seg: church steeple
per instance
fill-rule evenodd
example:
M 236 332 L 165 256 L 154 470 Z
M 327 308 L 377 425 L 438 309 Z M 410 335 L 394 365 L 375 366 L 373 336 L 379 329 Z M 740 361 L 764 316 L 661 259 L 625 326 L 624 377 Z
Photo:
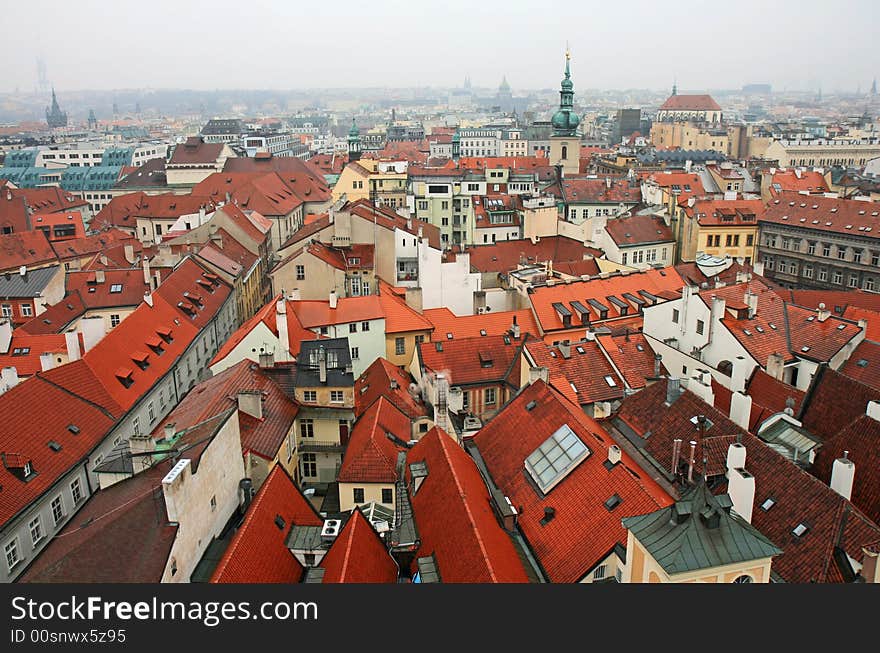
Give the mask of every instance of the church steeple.
M 351 127 L 348 134 L 348 147 L 349 161 L 351 162 L 359 160 L 361 153 L 361 142 L 357 125 L 355 119 L 353 118 Z
M 57 100 L 53 86 L 52 91 L 52 101 L 51 108 L 46 107 L 46 117 L 47 123 L 50 128 L 61 127 L 67 126 L 68 121 L 67 114 L 61 110 Z
M 871 96 L 876 96 L 877 94 L 877 81 L 875 77 L 874 79 L 871 88 Z
M 573 82 L 571 81 L 570 64 L 571 53 L 567 48 L 565 56 L 565 64 L 564 77 L 561 83 L 560 98 L 560 104 L 559 108 L 552 118 L 552 125 L 554 129 L 554 135 L 561 136 L 574 136 L 579 123 L 579 118 L 573 110 Z
M 677 94 L 677 80 L 674 79 L 674 82 L 672 88 L 672 96 L 676 96 Z

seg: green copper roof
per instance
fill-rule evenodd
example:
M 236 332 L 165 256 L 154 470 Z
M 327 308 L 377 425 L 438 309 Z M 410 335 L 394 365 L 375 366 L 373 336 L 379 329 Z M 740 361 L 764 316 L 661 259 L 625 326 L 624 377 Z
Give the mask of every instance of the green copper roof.
M 640 542 L 669 575 L 761 559 L 781 554 L 781 550 L 750 524 L 731 511 L 729 495 L 713 496 L 704 482 L 700 482 L 673 505 L 649 514 L 624 518 L 621 522 Z
M 561 84 L 560 99 L 560 104 L 559 108 L 552 117 L 551 122 L 556 136 L 575 136 L 580 120 L 573 108 L 573 83 L 570 78 L 570 53 L 566 50 L 565 74 Z
M 359 130 L 357 126 L 354 117 L 352 120 L 352 125 L 350 129 L 348 134 L 350 138 L 355 138 L 359 136 Z

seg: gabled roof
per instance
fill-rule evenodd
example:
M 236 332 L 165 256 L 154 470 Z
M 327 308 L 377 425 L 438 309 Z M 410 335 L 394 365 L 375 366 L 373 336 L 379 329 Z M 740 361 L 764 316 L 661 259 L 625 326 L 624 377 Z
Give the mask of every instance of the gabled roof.
M 322 326 L 336 325 L 384 318 L 385 316 L 380 299 L 375 295 L 339 298 L 335 309 L 330 308 L 329 301 L 315 300 L 288 300 L 288 313 L 293 310 L 304 328 L 310 329 Z
M 522 562 L 509 536 L 500 526 L 491 507 L 489 492 L 474 462 L 454 440 L 435 426 L 407 454 L 408 470 L 415 462 L 426 465 L 428 473 L 411 499 L 412 506 L 421 541 L 417 557 L 434 556 L 442 582 L 448 583 L 529 582 Z
M 701 178 L 698 174 L 692 173 L 665 171 L 650 174 L 646 181 L 650 184 L 655 184 L 659 187 L 668 189 L 676 195 L 680 201 L 692 196 L 697 197 L 705 196 L 706 191 Z
M 797 172 L 794 170 L 776 170 L 771 179 L 771 189 L 776 192 L 783 191 L 807 191 L 811 193 L 822 193 L 830 191 L 823 175 L 816 171 L 805 170 Z
M 286 249 L 304 240 L 313 236 L 323 230 L 332 227 L 329 214 L 322 214 L 312 222 L 303 226 L 302 228 L 295 232 L 291 236 L 286 242 L 282 244 L 280 249 Z
M 596 336 L 597 341 L 623 378 L 629 388 L 636 389 L 644 388 L 647 384 L 646 379 L 654 376 L 654 352 L 641 332 L 617 336 L 607 335 Z M 660 373 L 664 375 L 665 369 L 661 362 Z
M 562 182 L 562 200 L 568 204 L 620 203 L 629 204 L 638 204 L 642 198 L 640 185 L 631 183 L 628 178 L 610 178 L 610 186 L 605 178 L 575 178 L 565 177 Z
M 39 297 L 60 270 L 59 264 L 45 267 L 27 270 L 25 276 L 16 271 L 8 270 L 0 274 L 0 298 L 6 299 L 17 298 L 30 298 Z
M 608 308 L 606 319 L 613 319 L 620 316 L 620 309 L 608 298 L 613 296 L 628 306 L 627 315 L 633 315 L 638 313 L 637 303 L 625 297 L 625 293 L 644 300 L 638 291 L 644 291 L 656 297 L 663 297 L 662 293 L 679 291 L 683 285 L 681 278 L 674 268 L 650 269 L 625 275 L 620 274 L 612 275 L 604 279 L 596 278 L 585 281 L 574 281 L 570 283 L 557 283 L 552 286 L 535 287 L 529 294 L 529 299 L 543 332 L 580 327 L 581 321 L 571 302 L 578 302 L 587 309 L 590 321 L 601 321 L 600 304 Z M 565 327 L 555 304 L 561 304 L 572 313 L 571 327 Z M 591 304 L 589 300 L 593 300 L 598 304 Z
M 67 273 L 66 280 L 67 293 L 78 293 L 88 309 L 133 306 L 137 306 L 143 301 L 145 291 L 150 291 L 150 286 L 144 283 L 144 271 L 140 268 L 133 269 L 116 269 L 103 271 L 104 280 L 99 283 L 95 271 L 71 271 Z
M 216 164 L 219 159 L 226 144 L 220 143 L 206 143 L 201 136 L 189 136 L 185 142 L 176 146 L 168 163 L 168 167 L 177 165 L 188 166 L 196 164 Z
M 51 262 L 57 261 L 57 257 L 50 243 L 41 230 L 0 235 L 0 270 L 13 270 L 17 273 L 20 266 L 34 267 Z
M 210 583 L 298 583 L 305 571 L 286 545 L 288 534 L 293 525 L 321 527 L 323 521 L 281 465 L 277 464 L 272 469 L 249 507 L 244 519 L 214 571 Z
M 410 385 L 415 383 L 410 375 L 391 363 L 387 359 L 380 357 L 375 360 L 358 378 L 355 382 L 355 413 L 359 417 L 375 402 L 381 397 L 390 402 L 397 408 L 411 419 L 426 418 L 430 416 L 424 403 L 409 391 Z
M 420 231 L 423 238 L 427 239 L 430 246 L 435 249 L 440 249 L 440 228 L 434 225 L 417 219 L 408 220 L 390 209 L 382 206 L 376 207 L 369 200 L 361 199 L 347 203 L 341 210 L 350 212 L 351 216 L 357 216 L 375 225 L 392 231 L 399 229 L 417 237 Z
M 65 335 L 52 333 L 33 335 L 17 329 L 13 331 L 7 354 L 0 352 L 0 369 L 8 367 L 14 367 L 19 377 L 25 377 L 33 375 L 42 370 L 41 353 L 62 353 L 66 356 L 68 352 Z M 76 338 L 82 338 L 78 334 Z
M 53 242 L 52 247 L 61 261 L 90 255 L 101 254 L 109 255 L 111 250 L 131 244 L 135 256 L 144 249 L 142 245 L 132 234 L 117 228 L 108 228 L 96 233 L 73 239 L 63 241 Z
M 824 366 L 820 366 L 813 379 L 808 396 L 800 413 L 796 414 L 808 430 L 825 440 L 831 439 L 843 428 L 865 413 L 869 401 L 880 401 L 880 392 L 859 381 Z
M 195 386 L 152 433 L 154 439 L 161 440 L 164 436 L 164 424 L 174 424 L 177 432 L 232 409 L 237 409 L 237 396 L 239 391 L 255 391 L 261 394 L 262 418 L 258 419 L 241 411 L 238 415 L 243 453 L 252 452 L 268 460 L 273 460 L 277 455 L 299 411 L 299 407 L 257 364 L 245 359 Z
M 522 338 L 518 341 L 509 336 L 501 335 L 421 343 L 417 345 L 421 363 L 424 369 L 445 374 L 450 386 L 498 383 L 506 383 L 514 387 L 519 387 L 521 348 L 526 339 Z
M 772 377 L 758 367 L 753 373 L 746 387 L 746 392 L 753 400 L 753 413 L 755 405 L 759 406 L 761 410 L 761 419 L 765 419 L 772 414 L 783 412 L 790 402 L 795 415 L 799 413 L 805 397 L 805 392 Z
M 672 506 L 647 514 L 624 518 L 623 523 L 667 573 L 672 575 L 727 565 L 745 563 L 779 555 L 782 551 L 750 524 L 724 506 L 710 491 L 704 481 L 691 488 Z
M 697 199 L 692 207 L 686 207 L 685 211 L 690 215 L 695 215 L 701 227 L 753 226 L 757 228 L 757 221 L 763 217 L 765 209 L 764 203 L 760 200 L 738 199 L 734 200 L 718 199 L 705 200 Z
M 457 316 L 446 307 L 425 310 L 423 315 L 435 327 L 430 338 L 434 341 L 444 341 L 448 339 L 447 334 L 451 333 L 454 339 L 471 338 L 485 335 L 492 336 L 511 334 L 514 318 L 520 328 L 520 337 L 524 337 L 527 333 L 537 336 L 541 335 L 531 309 L 523 309 L 512 311 L 493 312 L 474 315 Z
M 342 464 L 337 475 L 337 481 L 343 483 L 379 483 L 394 484 L 397 479 L 396 462 L 398 453 L 406 448 L 391 439 L 390 435 L 405 443 L 410 440 L 411 428 L 409 417 L 383 396 L 375 402 L 360 416 L 353 426 Z
M 14 198 L 23 198 L 32 212 L 45 213 L 66 212 L 78 208 L 87 207 L 89 202 L 57 186 L 45 186 L 47 187 L 8 189 Z
M 223 173 L 258 173 L 275 172 L 290 189 L 305 202 L 323 202 L 331 199 L 331 194 L 326 182 L 321 174 L 317 174 L 308 164 L 297 157 L 282 157 L 272 156 L 263 158 L 247 157 L 232 157 L 227 159 L 223 169 Z
M 521 262 L 531 264 L 553 261 L 554 265 L 558 262 L 578 262 L 584 260 L 585 256 L 603 257 L 603 251 L 586 246 L 582 242 L 562 236 L 540 237 L 534 243 L 529 239 L 499 241 L 490 245 L 479 245 L 466 248 L 472 270 L 485 273 L 492 272 L 506 273 L 516 269 Z
M 112 416 L 98 406 L 61 389 L 37 375 L 22 382 L 0 396 L 0 452 L 18 455 L 31 462 L 36 474 L 27 481 L 20 480 L 4 466 L 0 467 L 0 524 L 7 524 L 12 517 L 32 503 L 85 457 L 100 443 L 114 425 L 115 421 Z M 60 450 L 54 451 L 48 446 L 52 440 L 61 444 Z M 75 425 L 74 433 L 68 428 Z
M 385 544 L 364 516 L 360 510 L 354 510 L 351 516 L 321 562 L 321 566 L 324 570 L 323 583 L 396 583 L 398 576 L 398 568 L 394 560 L 389 554 Z
M 671 504 L 672 500 L 626 453 L 622 453 L 621 462 L 609 468 L 604 465 L 608 449 L 614 442 L 597 422 L 539 379 L 526 388 L 473 437 L 493 481 L 519 511 L 518 525 L 541 566 L 552 582 L 578 582 L 618 546 L 626 546 L 626 532 L 619 521 L 626 516 L 645 513 Z M 591 453 L 544 496 L 531 481 L 524 467 L 526 459 L 563 425 L 567 425 Z M 616 495 L 622 500 L 609 511 L 604 503 Z M 546 522 L 546 509 L 554 510 L 552 519 Z
M 385 334 L 406 333 L 416 331 L 430 331 L 435 327 L 426 317 L 410 307 L 403 298 L 394 293 L 391 286 L 385 282 L 380 281 L 380 288 L 379 301 L 385 317 Z
M 880 343 L 868 340 L 864 340 L 855 348 L 849 358 L 840 369 L 840 373 L 865 385 L 880 393 Z
M 660 108 L 660 110 L 677 111 L 721 111 L 721 107 L 714 100 L 709 94 L 685 95 L 680 95 L 676 94 L 669 97 Z
M 610 401 L 622 398 L 624 394 L 624 385 L 622 380 L 602 353 L 596 341 L 582 341 L 571 343 L 569 357 L 565 358 L 561 347 L 551 346 L 540 340 L 530 340 L 524 346 L 536 366 L 549 368 L 549 384 L 574 403 L 584 406 L 603 401 Z
M 671 242 L 675 241 L 671 228 L 665 224 L 664 220 L 658 216 L 644 215 L 634 215 L 621 217 L 608 220 L 605 227 L 606 231 L 618 247 L 626 247 Z
M 183 215 L 198 214 L 203 207 L 208 213 L 215 208 L 215 203 L 206 195 L 196 192 L 181 196 L 170 192 L 157 195 L 148 195 L 142 192 L 138 192 L 115 197 L 99 211 L 90 225 L 91 229 L 112 226 L 136 229 L 137 218 L 175 220 Z

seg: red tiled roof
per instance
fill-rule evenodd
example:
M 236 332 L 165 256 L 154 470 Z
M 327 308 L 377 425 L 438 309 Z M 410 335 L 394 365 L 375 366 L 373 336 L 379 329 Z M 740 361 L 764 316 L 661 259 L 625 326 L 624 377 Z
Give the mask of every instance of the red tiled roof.
M 692 207 L 684 208 L 688 214 L 696 214 L 700 226 L 757 226 L 757 221 L 763 217 L 765 208 L 762 200 L 747 200 L 743 199 L 733 200 L 697 200 Z
M 321 174 L 316 174 L 314 170 L 305 162 L 296 157 L 277 157 L 273 156 L 268 158 L 236 157 L 228 158 L 223 168 L 223 173 L 258 173 L 275 172 L 287 186 L 305 202 L 323 202 L 329 200 L 331 196 L 330 190 Z
M 542 341 L 530 341 L 524 345 L 535 366 L 548 367 L 550 385 L 578 405 L 586 405 L 601 401 L 609 401 L 622 398 L 624 394 L 624 386 L 622 380 L 602 353 L 597 343 L 592 341 L 571 342 L 569 359 L 564 357 L 560 348 L 548 345 Z M 614 385 L 607 383 L 606 378 L 610 379 Z
M 214 571 L 210 583 L 299 583 L 305 570 L 286 546 L 286 539 L 292 526 L 321 526 L 323 521 L 281 465 L 275 465 L 252 502 L 242 523 Z M 280 529 L 275 520 L 280 516 L 285 524 Z
M 118 228 L 107 228 L 97 233 L 73 239 L 51 243 L 60 261 L 98 254 L 103 254 L 111 258 L 111 251 L 131 244 L 135 256 L 143 250 L 142 244 L 131 234 Z M 125 266 L 130 265 L 126 260 Z
M 41 353 L 62 353 L 67 355 L 66 335 L 52 333 L 35 335 L 24 332 L 20 329 L 15 329 L 13 333 L 7 354 L 0 352 L 0 369 L 8 367 L 14 367 L 19 377 L 25 377 L 33 375 L 42 370 L 41 359 Z M 16 349 L 21 351 L 28 350 L 27 354 L 15 354 Z M 76 336 L 81 339 L 81 335 Z
M 793 399 L 792 409 L 796 415 L 801 409 L 805 396 L 805 392 L 776 379 L 765 372 L 759 367 L 754 372 L 747 385 L 746 392 L 752 398 L 754 403 L 762 407 L 765 412 L 763 418 L 769 417 L 770 414 L 783 412 L 788 406 L 788 400 Z
M 634 215 L 621 217 L 608 220 L 606 224 L 605 229 L 614 242 L 620 247 L 658 243 L 675 242 L 671 228 L 660 217 L 647 215 Z
M 360 416 L 353 426 L 342 464 L 337 475 L 337 481 L 344 483 L 394 483 L 397 479 L 396 464 L 398 452 L 405 450 L 388 437 L 390 433 L 403 442 L 409 442 L 411 434 L 410 418 L 383 396 L 376 401 Z
M 323 230 L 331 227 L 330 219 L 328 214 L 322 214 L 316 218 L 313 222 L 307 224 L 293 234 L 281 247 L 281 249 L 286 249 L 307 238 L 309 238 Z
M 181 165 L 187 166 L 195 164 L 216 164 L 226 144 L 220 143 L 206 143 L 201 136 L 191 136 L 183 143 L 175 147 L 171 157 L 168 162 L 168 166 Z
M 574 261 L 570 262 L 566 261 L 553 263 L 553 271 L 574 277 L 580 277 L 587 276 L 591 277 L 599 275 L 601 271 L 595 258 L 591 258 L 578 261 Z
M 348 162 L 348 153 L 336 153 L 334 154 L 318 154 L 306 161 L 306 165 L 318 173 L 323 174 L 340 174 L 345 166 Z
M 299 319 L 303 327 L 309 329 L 317 327 L 350 323 L 384 318 L 384 312 L 379 297 L 374 295 L 364 296 L 339 298 L 335 309 L 330 308 L 329 301 L 313 300 L 300 300 L 288 301 L 288 312 L 293 311 Z
M 880 393 L 880 343 L 868 340 L 864 340 L 857 346 L 839 372 L 846 376 L 872 388 Z
M 58 261 L 57 257 L 50 243 L 41 230 L 0 235 L 0 270 L 13 270 L 17 272 L 19 267 L 24 266 L 31 268 Z
M 783 554 L 773 560 L 773 569 L 787 582 L 838 582 L 842 580 L 833 560 L 834 546 L 842 546 L 853 559 L 862 561 L 861 546 L 879 540 L 880 529 L 833 490 L 774 451 L 762 441 L 732 424 L 726 417 L 691 393 L 685 392 L 669 407 L 665 406 L 666 383 L 657 383 L 623 401 L 620 415 L 629 412 L 627 422 L 640 436 L 651 430 L 647 448 L 652 457 L 663 465 L 671 463 L 672 439 L 683 438 L 682 460 L 686 460 L 689 453 L 688 440 L 698 440 L 696 459 L 700 461 L 707 456 L 709 475 L 724 477 L 728 446 L 739 436 L 748 451 L 744 468 L 755 477 L 756 491 L 751 524 L 783 550 Z M 702 440 L 690 419 L 697 414 L 704 414 L 713 423 Z M 800 522 L 809 529 L 800 537 L 791 533 Z M 775 501 L 767 511 L 761 507 L 769 497 Z M 712 490 L 717 493 L 726 492 L 726 483 Z
M 562 197 L 567 204 L 622 203 L 635 205 L 641 202 L 641 186 L 631 184 L 629 180 L 624 178 L 611 178 L 611 183 L 609 188 L 605 178 L 585 178 L 579 179 L 566 177 L 562 183 Z
M 644 388 L 646 384 L 646 379 L 654 376 L 654 353 L 643 334 L 639 332 L 619 336 L 605 335 L 597 336 L 597 340 L 602 348 L 624 379 L 629 388 L 636 389 Z M 661 362 L 660 374 L 665 374 L 665 369 Z
M 85 200 L 56 186 L 49 186 L 45 187 L 10 189 L 13 198 L 23 198 L 32 212 L 45 213 L 65 212 L 78 208 L 87 207 L 89 203 Z
M 826 367 L 822 366 L 816 373 L 812 382 L 813 387 L 805 407 L 799 416 L 805 428 L 825 440 L 831 439 L 842 429 L 866 412 L 867 404 L 871 401 L 880 401 L 880 392 L 858 381 Z
M 99 407 L 59 388 L 37 375 L 22 382 L 0 396 L 0 452 L 19 455 L 31 461 L 36 474 L 26 482 L 19 480 L 4 466 L 0 467 L 0 524 L 6 524 L 19 512 L 35 501 L 65 474 L 83 460 L 103 439 L 114 425 L 115 420 Z M 63 446 L 56 452 L 49 448 L 48 443 L 54 440 Z M 74 424 L 80 431 L 75 435 L 67 428 Z
M 104 275 L 104 281 L 98 283 L 95 271 L 71 271 L 67 273 L 66 282 L 67 292 L 77 292 L 88 309 L 130 306 L 137 306 L 143 301 L 145 291 L 151 289 L 144 282 L 144 274 L 141 268 L 134 269 L 116 269 L 103 271 Z M 111 292 L 116 286 L 119 291 Z
M 856 306 L 847 306 L 842 314 L 845 319 L 857 322 L 864 319 L 866 323 L 865 338 L 880 343 L 880 312 L 861 308 Z
M 385 317 L 385 334 L 404 333 L 418 331 L 431 331 L 434 327 L 430 320 L 406 304 L 405 300 L 394 293 L 391 286 L 385 282 L 380 282 L 380 290 L 379 301 Z
M 367 269 L 372 270 L 374 262 L 374 244 L 354 244 L 345 248 L 337 248 L 317 241 L 309 244 L 305 249 L 310 254 L 339 270 Z
M 587 256 L 600 257 L 604 255 L 602 251 L 586 246 L 582 242 L 562 236 L 541 237 L 534 243 L 529 239 L 501 241 L 488 245 L 480 245 L 466 248 L 472 269 L 483 273 L 492 272 L 506 273 L 516 269 L 522 260 L 531 264 L 553 261 L 554 265 L 560 262 L 580 262 Z
M 579 315 L 571 306 L 571 301 L 578 301 L 589 310 L 589 319 L 594 322 L 600 320 L 600 312 L 589 303 L 590 298 L 609 308 L 606 319 L 613 319 L 620 316 L 619 309 L 607 298 L 613 295 L 630 306 L 626 313 L 631 315 L 639 312 L 623 295 L 629 293 L 639 298 L 638 291 L 643 290 L 657 296 L 664 291 L 679 291 L 684 283 L 673 267 L 661 269 L 651 269 L 626 275 L 616 274 L 605 279 L 595 278 L 588 281 L 574 281 L 570 283 L 558 283 L 551 286 L 537 287 L 528 295 L 540 325 L 545 333 L 566 328 L 553 304 L 560 303 L 572 312 L 571 327 L 580 327 Z
M 350 212 L 352 216 L 356 216 L 389 230 L 399 229 L 416 236 L 421 231 L 423 236 L 434 249 L 440 249 L 440 229 L 434 225 L 416 219 L 408 220 L 388 208 L 375 206 L 367 200 L 363 199 L 354 202 L 350 202 L 344 206 L 342 210 Z
M 324 570 L 323 583 L 396 583 L 398 576 L 398 566 L 388 552 L 384 543 L 362 513 L 355 509 L 320 565 Z
M 235 348 L 253 329 L 258 324 L 262 322 L 277 336 L 276 315 L 275 317 L 276 303 L 282 296 L 278 295 L 271 301 L 258 310 L 254 315 L 243 323 L 221 346 L 211 361 L 209 365 L 213 365 L 217 362 L 223 359 L 232 352 Z
M 379 357 L 355 381 L 355 413 L 359 417 L 382 396 L 411 419 L 416 419 L 430 416 L 424 403 L 409 392 L 410 384 L 415 383 L 410 375 L 391 363 L 387 359 Z
M 254 210 L 265 216 L 275 216 L 288 215 L 303 204 L 309 198 L 303 199 L 288 186 L 277 172 L 259 173 L 235 173 L 221 172 L 212 174 L 192 188 L 193 194 L 208 196 L 217 202 L 224 201 L 228 193 L 233 201 L 240 209 Z
M 827 484 L 831 482 L 833 464 L 836 459 L 843 457 L 845 450 L 847 459 L 853 462 L 855 467 L 851 498 L 852 503 L 865 513 L 874 523 L 880 523 L 880 422 L 866 415 L 861 415 L 830 439 L 825 442 L 818 452 L 811 472 Z
M 417 348 L 422 366 L 428 370 L 445 373 L 450 386 L 506 382 L 518 388 L 519 382 L 520 358 L 521 345 L 527 340 L 524 336 L 519 342 L 507 336 L 488 336 L 417 344 Z
M 430 338 L 434 341 L 446 341 L 448 332 L 452 334 L 454 339 L 471 338 L 481 336 L 483 331 L 489 336 L 512 334 L 513 319 L 516 319 L 522 337 L 527 333 L 537 336 L 541 335 L 533 314 L 530 309 L 486 313 L 475 315 L 457 316 L 445 307 L 424 310 L 424 315 L 435 328 Z
M 793 192 L 781 192 L 776 199 L 769 202 L 763 218 L 759 216 L 760 221 L 789 226 L 814 231 L 836 233 L 865 238 L 865 242 L 873 241 L 880 230 L 880 207 L 877 203 L 812 195 L 808 196 Z
M 493 512 L 487 488 L 473 460 L 443 431 L 435 427 L 428 433 L 408 452 L 407 463 L 425 462 L 429 472 L 411 501 L 421 541 L 418 557 L 434 555 L 442 582 L 476 583 L 484 582 L 529 582 L 522 564 L 509 536 L 500 526 Z
M 31 227 L 27 205 L 23 197 L 17 197 L 13 195 L 11 190 L 5 188 L 5 180 L 0 180 L 0 191 L 5 191 L 0 193 L 0 233 L 4 233 L 4 230 L 9 229 L 13 233 L 29 231 Z
M 157 583 L 162 579 L 178 530 L 178 525 L 168 521 L 161 481 L 173 465 L 170 461 L 165 461 L 132 477 L 96 492 L 44 549 L 21 578 L 20 582 L 90 583 L 101 582 Z
M 672 95 L 661 105 L 660 110 L 679 111 L 721 111 L 721 107 L 714 100 L 709 94 L 698 94 L 696 95 Z
M 779 185 L 781 191 L 807 191 L 811 193 L 822 193 L 830 191 L 822 174 L 818 172 L 805 170 L 798 172 L 794 170 L 777 170 L 772 176 L 771 183 L 771 187 L 776 191 L 775 186 Z
M 527 387 L 473 437 L 493 480 L 519 511 L 519 527 L 552 582 L 578 582 L 618 544 L 625 546 L 627 535 L 621 523 L 623 517 L 651 512 L 672 503 L 671 498 L 624 452 L 620 463 L 609 470 L 604 465 L 608 448 L 614 442 L 597 422 L 539 380 Z M 525 459 L 563 424 L 567 424 L 592 453 L 545 495 L 541 495 L 528 480 L 523 468 Z M 616 493 L 623 501 L 611 512 L 603 504 Z M 546 508 L 553 508 L 556 514 L 551 521 L 542 525 Z M 526 407 L 535 401 L 531 411 Z

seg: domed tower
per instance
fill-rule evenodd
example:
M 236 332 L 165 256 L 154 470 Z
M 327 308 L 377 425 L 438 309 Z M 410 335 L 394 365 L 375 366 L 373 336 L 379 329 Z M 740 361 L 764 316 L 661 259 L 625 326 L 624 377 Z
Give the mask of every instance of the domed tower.
M 358 128 L 354 118 L 353 118 L 351 127 L 348 134 L 348 148 L 349 162 L 353 162 L 359 160 L 361 153 L 361 142 Z
M 90 109 L 89 115 L 87 121 L 89 130 L 96 131 L 98 127 L 97 120 L 93 109 Z
M 451 139 L 452 143 L 452 157 L 454 161 L 458 161 L 460 157 L 460 142 L 461 138 L 460 133 L 457 128 Z
M 552 165 L 561 165 L 564 173 L 570 172 L 576 174 L 579 170 L 579 160 L 580 140 L 577 133 L 580 120 L 573 108 L 573 84 L 570 73 L 570 51 L 566 50 L 566 56 L 564 78 L 561 83 L 559 108 L 552 117 L 551 122 L 553 129 L 550 147 L 550 160 Z

